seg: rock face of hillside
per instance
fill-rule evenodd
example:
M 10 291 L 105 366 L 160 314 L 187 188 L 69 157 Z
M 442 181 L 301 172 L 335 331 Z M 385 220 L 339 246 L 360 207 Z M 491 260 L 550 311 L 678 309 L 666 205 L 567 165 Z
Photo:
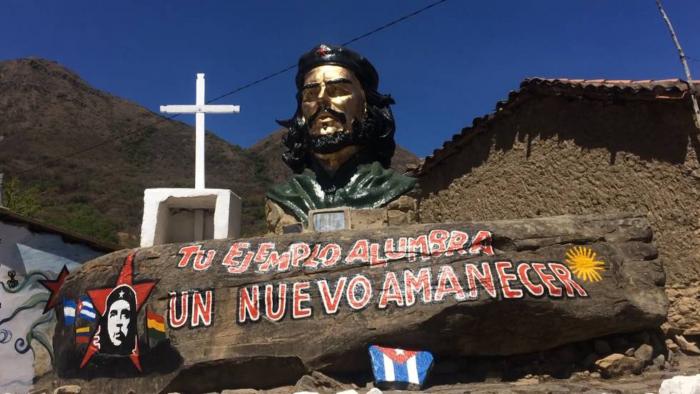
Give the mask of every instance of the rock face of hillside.
M 42 208 L 36 218 L 95 237 L 128 245 L 136 244 L 140 230 L 143 190 L 148 187 L 189 187 L 193 186 L 194 150 L 194 135 L 191 125 L 167 119 L 139 105 L 91 87 L 77 75 L 56 63 L 41 59 L 19 59 L 0 63 L 0 170 L 8 177 L 16 176 L 23 184 L 38 186 Z M 264 192 L 272 183 L 283 179 L 290 173 L 281 160 L 281 131 L 277 131 L 248 150 L 231 144 L 210 133 L 206 135 L 207 187 L 232 189 L 244 197 L 242 226 L 244 235 L 260 234 L 264 228 Z M 399 148 L 396 163 L 418 162 L 414 155 Z

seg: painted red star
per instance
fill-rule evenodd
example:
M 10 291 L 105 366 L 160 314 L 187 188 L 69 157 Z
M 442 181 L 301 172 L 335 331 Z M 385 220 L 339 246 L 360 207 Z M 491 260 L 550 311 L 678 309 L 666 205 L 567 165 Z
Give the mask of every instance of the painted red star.
M 417 354 L 417 351 L 408 350 L 402 349 L 397 349 L 385 347 L 377 346 L 378 349 L 388 357 L 398 363 L 402 364 L 406 362 L 410 358 Z
M 48 290 L 49 290 L 50 294 L 49 298 L 45 306 L 43 313 L 46 313 L 55 307 L 58 303 L 58 298 L 59 292 L 66 279 L 69 274 L 68 268 L 64 265 L 59 274 L 55 280 L 45 279 L 41 279 L 37 281 Z
M 89 290 L 87 292 L 91 299 L 93 304 L 101 318 L 105 318 L 106 304 L 107 298 L 113 290 L 121 285 L 127 285 L 131 287 L 136 295 L 136 311 L 133 316 L 136 316 L 153 289 L 157 281 L 149 281 L 133 284 L 133 261 L 134 255 L 130 254 L 125 260 L 116 283 L 114 287 Z M 100 350 L 99 339 L 95 337 L 99 329 L 93 334 L 92 338 L 81 363 L 80 368 L 84 367 L 94 354 Z M 134 348 L 129 356 L 135 367 L 141 372 L 142 370 L 140 363 L 138 344 L 137 338 Z
M 325 56 L 331 52 L 331 49 L 325 45 L 321 45 L 316 51 L 317 54 L 321 56 Z

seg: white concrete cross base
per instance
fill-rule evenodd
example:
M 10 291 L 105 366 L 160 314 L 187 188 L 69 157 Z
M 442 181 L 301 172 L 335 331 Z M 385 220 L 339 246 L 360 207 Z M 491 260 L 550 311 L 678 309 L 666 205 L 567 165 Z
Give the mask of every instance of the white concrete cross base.
M 141 247 L 147 247 L 161 244 L 199 241 L 209 239 L 217 239 L 236 238 L 240 236 L 241 209 L 241 198 L 228 189 L 155 188 L 145 190 L 144 197 L 144 208 L 141 233 Z

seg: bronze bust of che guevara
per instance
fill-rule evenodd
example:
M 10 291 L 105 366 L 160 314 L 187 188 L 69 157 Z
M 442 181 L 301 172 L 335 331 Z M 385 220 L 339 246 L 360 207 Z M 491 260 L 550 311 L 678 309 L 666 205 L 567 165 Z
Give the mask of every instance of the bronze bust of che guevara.
M 380 208 L 413 189 L 416 180 L 398 173 L 389 168 L 395 148 L 394 136 L 395 124 L 390 106 L 394 101 L 391 96 L 378 93 L 378 73 L 365 57 L 347 48 L 322 44 L 301 56 L 296 77 L 297 95 L 297 108 L 293 118 L 278 122 L 289 130 L 283 141 L 286 148 L 282 159 L 295 172 L 289 180 L 270 189 L 267 194 L 268 226 L 273 227 L 270 223 L 271 211 L 278 218 L 283 217 L 288 222 L 299 222 L 307 224 L 309 210 L 340 207 L 359 209 Z

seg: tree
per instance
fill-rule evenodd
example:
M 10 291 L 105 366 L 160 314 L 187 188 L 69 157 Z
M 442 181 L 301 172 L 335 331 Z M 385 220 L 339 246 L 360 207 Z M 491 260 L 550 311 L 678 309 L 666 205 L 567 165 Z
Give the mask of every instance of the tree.
M 691 101 L 693 109 L 693 118 L 697 129 L 700 129 L 700 108 L 696 96 L 697 92 L 687 63 L 685 54 L 681 46 L 679 39 L 665 10 L 660 0 L 656 0 L 657 6 L 666 25 L 676 48 L 679 54 L 680 61 L 684 69 L 685 74 L 689 89 Z

